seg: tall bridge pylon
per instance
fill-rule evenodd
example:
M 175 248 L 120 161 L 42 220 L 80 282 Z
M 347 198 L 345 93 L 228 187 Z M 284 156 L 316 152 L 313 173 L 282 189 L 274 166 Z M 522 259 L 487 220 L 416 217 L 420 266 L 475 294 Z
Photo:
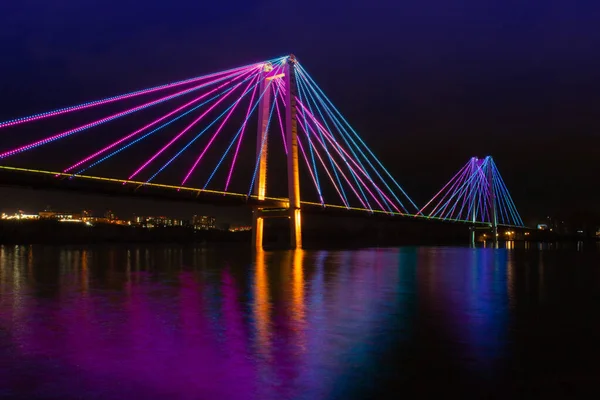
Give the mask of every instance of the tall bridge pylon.
M 282 132 L 288 145 L 286 148 L 288 195 L 287 210 L 283 210 L 256 206 L 253 211 L 253 243 L 256 248 L 263 249 L 264 223 L 265 218 L 281 217 L 289 219 L 290 229 L 290 240 L 289 245 L 291 249 L 302 248 L 302 223 L 300 197 L 300 187 L 298 153 L 297 122 L 297 110 L 296 99 L 297 91 L 295 73 L 295 57 L 291 54 L 285 61 L 282 73 L 277 74 L 271 64 L 266 64 L 263 70 L 264 78 L 261 84 L 261 89 L 270 94 L 261 97 L 258 113 L 257 145 L 258 175 L 254 189 L 254 195 L 260 200 L 264 200 L 266 196 L 267 178 L 269 112 L 271 105 L 271 100 L 269 86 L 273 84 L 275 79 L 283 79 L 286 90 L 285 99 L 285 132 Z
M 523 222 L 495 163 L 491 155 L 482 159 L 475 157 L 471 158 L 417 214 L 431 218 L 454 221 L 468 221 L 475 225 L 483 223 L 490 226 L 496 238 L 498 225 L 515 226 L 524 226 Z

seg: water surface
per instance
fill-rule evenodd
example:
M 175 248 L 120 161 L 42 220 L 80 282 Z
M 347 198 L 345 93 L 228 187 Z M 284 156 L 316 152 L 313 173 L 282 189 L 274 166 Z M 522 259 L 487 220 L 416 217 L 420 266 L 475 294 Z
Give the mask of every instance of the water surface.
M 519 248 L 415 247 L 345 251 L 250 252 L 247 247 L 111 246 L 76 247 L 0 246 L 0 399 L 339 399 L 460 395 L 473 398 L 505 398 L 513 395 L 566 397 L 600 394 L 600 250 L 593 245 L 565 247 L 531 245 Z

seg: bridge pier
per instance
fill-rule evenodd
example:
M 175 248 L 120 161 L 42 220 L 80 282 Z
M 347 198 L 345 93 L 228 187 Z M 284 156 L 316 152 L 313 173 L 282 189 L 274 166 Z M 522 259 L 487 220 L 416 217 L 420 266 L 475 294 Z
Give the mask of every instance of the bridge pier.
M 257 250 L 262 250 L 263 248 L 264 223 L 264 219 L 260 215 L 257 209 L 253 209 L 253 213 L 252 236 L 252 242 L 254 246 Z
M 297 125 L 297 112 L 296 97 L 297 91 L 294 65 L 296 61 L 294 55 L 290 55 L 286 61 L 285 70 L 286 104 L 286 141 L 288 145 L 287 163 L 290 230 L 290 247 L 293 249 L 302 249 L 300 194 L 299 169 L 298 154 Z
M 490 224 L 489 226 L 481 227 L 483 226 L 471 225 L 469 228 L 469 241 L 471 246 L 474 247 L 477 242 L 477 234 L 479 231 L 482 235 L 482 241 L 487 242 L 489 241 L 494 244 L 498 244 L 499 238 L 497 235 L 497 225 Z M 489 237 L 487 236 L 489 233 Z
M 497 210 L 496 197 L 494 187 L 494 181 L 493 168 L 488 167 L 487 174 L 487 178 L 489 198 L 490 213 L 492 226 L 492 236 L 497 243 L 498 237 L 498 225 Z

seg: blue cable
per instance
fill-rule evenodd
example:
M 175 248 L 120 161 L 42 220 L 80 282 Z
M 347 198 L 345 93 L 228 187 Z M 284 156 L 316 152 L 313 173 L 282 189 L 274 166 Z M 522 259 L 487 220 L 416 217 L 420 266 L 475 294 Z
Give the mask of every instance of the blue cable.
M 381 162 L 364 142 L 357 133 L 339 111 L 327 97 L 302 66 L 298 63 L 299 67 L 316 88 L 323 96 L 340 117 L 346 124 L 350 129 L 355 136 L 363 145 L 369 153 L 373 158 L 402 193 L 410 202 L 414 207 L 414 208 L 418 210 L 418 208 L 412 200 L 384 166 Z M 380 177 L 388 189 L 389 188 L 386 182 Z M 376 172 L 378 176 L 380 176 L 377 170 L 373 168 Z M 393 192 L 390 188 L 390 192 L 394 193 Z M 370 161 L 366 160 L 370 163 Z

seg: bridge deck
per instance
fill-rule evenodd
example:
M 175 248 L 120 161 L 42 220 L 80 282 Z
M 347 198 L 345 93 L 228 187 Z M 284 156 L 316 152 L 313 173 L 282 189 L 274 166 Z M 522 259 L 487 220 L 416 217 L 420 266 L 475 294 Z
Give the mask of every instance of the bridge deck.
M 4 186 L 19 187 L 46 190 L 71 191 L 83 193 L 113 196 L 123 196 L 142 197 L 162 200 L 183 201 L 226 206 L 249 206 L 278 207 L 287 206 L 287 199 L 271 198 L 259 200 L 254 196 L 248 196 L 244 194 L 225 192 L 188 187 L 167 185 L 85 175 L 75 176 L 58 172 L 27 169 L 14 167 L 0 166 L 0 185 Z
M 167 185 L 85 175 L 75 176 L 59 172 L 28 169 L 6 166 L 0 166 L 0 186 L 23 187 L 42 190 L 71 191 L 87 194 L 95 194 L 113 196 L 128 196 L 173 201 L 184 201 L 221 206 L 243 206 L 267 208 L 287 208 L 289 203 L 287 198 L 276 198 L 268 197 L 263 200 L 258 200 L 256 196 L 237 193 L 206 190 L 191 187 Z M 457 220 L 438 219 L 419 215 L 414 215 L 329 204 L 324 205 L 314 202 L 302 201 L 301 206 L 304 213 L 340 216 L 350 216 L 360 218 L 405 219 L 416 219 L 426 221 L 436 220 L 445 222 L 475 225 L 483 228 L 489 226 L 488 223 Z

